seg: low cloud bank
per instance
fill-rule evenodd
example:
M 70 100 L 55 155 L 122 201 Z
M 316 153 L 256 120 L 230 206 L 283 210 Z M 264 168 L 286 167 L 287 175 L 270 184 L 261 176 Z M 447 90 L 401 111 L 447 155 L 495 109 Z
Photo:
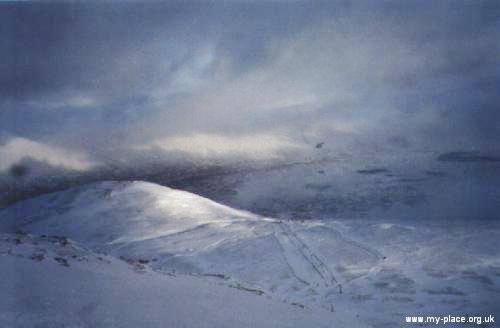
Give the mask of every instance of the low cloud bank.
M 6 194 L 34 185 L 41 186 L 49 180 L 124 178 L 162 174 L 167 170 L 187 172 L 217 167 L 230 171 L 239 166 L 265 166 L 347 156 L 363 163 L 367 155 L 388 162 L 396 158 L 401 164 L 413 153 L 441 153 L 464 151 L 492 154 L 499 152 L 500 122 L 500 63 L 498 58 L 500 27 L 498 20 L 500 6 L 494 1 L 423 3 L 419 1 L 376 3 L 359 1 L 336 3 L 265 3 L 145 4 L 123 3 L 91 4 L 75 3 L 57 4 L 9 3 L 0 5 L 0 25 L 6 36 L 0 44 L 0 54 L 5 60 L 0 65 L 0 191 Z

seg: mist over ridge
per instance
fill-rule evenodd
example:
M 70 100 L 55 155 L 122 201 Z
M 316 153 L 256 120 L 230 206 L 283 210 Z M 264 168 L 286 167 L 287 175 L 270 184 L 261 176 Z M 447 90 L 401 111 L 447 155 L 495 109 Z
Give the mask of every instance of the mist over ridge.
M 441 181 L 448 175 L 450 194 L 455 193 L 454 184 L 465 192 L 451 199 L 469 198 L 466 189 L 486 191 L 486 204 L 494 204 L 498 190 L 487 181 L 496 181 L 499 172 L 495 161 L 481 162 L 476 159 L 498 159 L 500 134 L 499 59 L 500 8 L 495 1 L 422 3 L 416 2 L 374 4 L 368 1 L 325 3 L 140 3 L 1 4 L 0 23 L 7 36 L 0 44 L 0 54 L 7 59 L 0 64 L 0 204 L 7 205 L 19 199 L 85 182 L 114 179 L 144 180 L 182 187 L 247 208 L 269 210 L 261 199 L 280 191 L 286 204 L 301 202 L 317 204 L 341 202 L 360 209 L 367 204 L 389 204 L 428 199 L 429 186 L 418 179 Z M 288 179 L 267 179 L 274 186 L 250 186 L 249 173 L 281 171 Z M 214 180 L 224 180 L 214 193 Z M 477 195 L 467 203 L 477 206 Z M 376 174 L 362 174 L 375 170 L 386 170 Z M 368 191 L 367 200 L 358 195 Z M 387 179 L 379 189 L 381 176 Z

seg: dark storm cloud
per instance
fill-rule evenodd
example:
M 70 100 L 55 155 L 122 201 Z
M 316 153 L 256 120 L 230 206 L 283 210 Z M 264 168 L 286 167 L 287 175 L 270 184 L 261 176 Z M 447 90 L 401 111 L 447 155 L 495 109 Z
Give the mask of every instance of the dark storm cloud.
M 256 154 L 257 158 L 284 150 L 298 152 L 322 140 L 329 146 L 380 144 L 415 149 L 451 150 L 456 148 L 495 149 L 499 137 L 499 66 L 500 7 L 496 1 L 454 2 L 298 2 L 292 3 L 270 2 L 243 3 L 207 2 L 66 3 L 9 3 L 0 5 L 0 128 L 12 163 L 23 157 L 21 146 L 28 150 L 54 148 L 53 155 L 63 156 L 66 149 L 85 163 L 106 163 L 138 157 L 146 163 L 161 152 L 180 151 L 195 154 L 201 149 L 204 155 L 242 156 L 245 146 L 252 155 L 260 148 L 264 154 Z M 81 169 L 74 161 L 54 161 L 71 169 Z M 36 153 L 35 160 L 46 160 L 42 153 Z M 19 153 L 13 154 L 14 144 Z
M 104 4 L 105 5 L 21 3 L 20 4 L 2 5 L 2 34 L 6 36 L 2 44 L 2 53 L 5 60 L 2 65 L 2 91 L 6 95 L 23 99 L 33 94 L 41 94 L 64 88 L 91 89 L 102 87 L 104 83 L 112 81 L 113 75 L 110 71 L 117 53 L 133 48 L 139 48 L 148 38 L 147 31 L 153 35 L 157 32 L 157 25 L 161 19 L 169 20 L 174 23 L 177 8 L 173 6 L 163 11 L 161 18 L 155 9 L 137 5 L 133 6 Z
M 56 89 L 70 89 L 95 90 L 103 87 L 117 89 L 132 87 L 137 91 L 157 81 L 161 72 L 169 74 L 169 70 L 158 70 L 158 62 L 164 57 L 172 62 L 170 70 L 175 70 L 176 66 L 187 60 L 193 47 L 206 40 L 218 43 L 221 52 L 229 55 L 245 67 L 258 62 L 263 54 L 263 43 L 277 35 L 288 34 L 308 20 L 309 4 L 290 7 L 271 3 L 258 5 L 222 3 L 193 3 L 188 4 L 174 3 L 112 3 L 98 4 L 70 3 L 66 4 L 30 3 L 2 4 L 1 19 L 2 41 L 1 46 L 2 60 L 1 91 L 4 96 L 23 98 L 36 94 L 52 93 Z M 131 58 L 126 63 L 117 60 L 122 53 L 131 53 Z M 139 63 L 139 67 L 129 67 Z M 125 82 L 122 77 L 129 78 Z

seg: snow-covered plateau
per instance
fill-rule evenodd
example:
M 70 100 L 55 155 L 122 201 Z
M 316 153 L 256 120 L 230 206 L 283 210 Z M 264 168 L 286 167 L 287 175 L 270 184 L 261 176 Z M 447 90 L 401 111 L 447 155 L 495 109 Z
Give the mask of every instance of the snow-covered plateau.
M 194 194 L 146 182 L 109 181 L 91 184 L 22 201 L 0 211 L 0 267 L 1 273 L 0 326 L 5 327 L 376 327 L 402 327 L 407 315 L 496 314 L 500 300 L 500 224 L 493 220 L 456 221 L 359 219 L 305 220 L 281 220 L 231 208 Z

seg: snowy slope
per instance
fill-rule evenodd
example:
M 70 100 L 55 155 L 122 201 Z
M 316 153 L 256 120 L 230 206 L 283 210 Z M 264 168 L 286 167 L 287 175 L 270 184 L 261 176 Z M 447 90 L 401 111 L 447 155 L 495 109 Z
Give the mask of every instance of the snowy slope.
M 2 273 L 0 284 L 2 295 L 0 299 L 0 327 L 7 327 L 232 327 L 328 327 L 332 324 L 324 320 L 325 313 L 301 309 L 249 293 L 244 293 L 236 289 L 226 288 L 213 281 L 201 280 L 195 277 L 176 275 L 165 275 L 151 271 L 139 263 L 127 263 L 111 257 L 92 253 L 66 239 L 15 234 L 0 234 L 0 266 Z
M 278 291 L 278 295 L 292 303 L 302 304 L 304 300 L 312 302 L 321 297 L 339 290 L 333 273 L 315 255 L 310 253 L 285 223 L 229 208 L 193 194 L 143 182 L 106 182 L 86 186 L 61 193 L 44 196 L 21 203 L 2 212 L 3 219 L 0 228 L 12 232 L 19 230 L 37 234 L 66 236 L 97 251 L 128 259 L 139 259 L 149 261 L 154 269 L 169 272 L 179 272 L 221 277 L 230 284 L 235 283 L 262 293 Z M 367 256 L 363 250 L 352 248 L 360 260 L 371 264 L 377 261 L 377 256 Z
M 230 208 L 193 194 L 143 182 L 102 182 L 39 197 L 19 203 L 0 212 L 0 230 L 12 233 L 19 230 L 32 234 L 65 236 L 96 252 L 108 254 L 132 263 L 142 263 L 155 272 L 173 274 L 188 274 L 202 281 L 214 282 L 226 288 L 286 302 L 301 310 L 326 310 L 324 320 L 351 327 L 364 324 L 388 327 L 400 327 L 405 314 L 418 313 L 438 314 L 473 312 L 490 315 L 500 300 L 500 228 L 498 223 L 487 221 L 473 225 L 441 223 L 373 220 L 299 221 L 281 221 Z

